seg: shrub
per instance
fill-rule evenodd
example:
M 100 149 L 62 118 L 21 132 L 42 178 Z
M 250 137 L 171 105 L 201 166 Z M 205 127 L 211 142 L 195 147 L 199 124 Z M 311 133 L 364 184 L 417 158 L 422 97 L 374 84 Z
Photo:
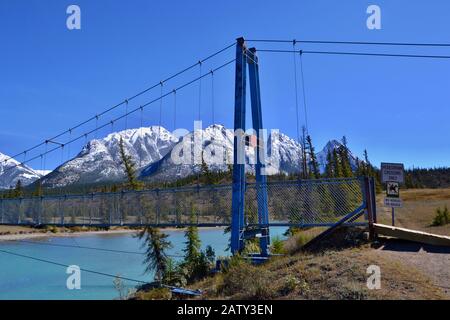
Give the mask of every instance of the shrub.
M 260 250 L 259 239 L 255 238 L 254 239 L 246 240 L 243 252 L 244 255 L 248 255 L 258 253 L 260 253 Z
M 436 214 L 433 220 L 432 225 L 435 226 L 442 226 L 447 224 L 450 223 L 450 214 L 448 209 L 446 205 L 442 211 L 441 207 L 436 210 Z
M 284 253 L 284 242 L 280 239 L 281 238 L 277 236 L 272 239 L 271 249 L 271 253 L 276 254 L 280 254 Z
M 137 292 L 134 297 L 137 300 L 169 300 L 172 298 L 172 294 L 169 288 L 156 288 L 145 292 L 141 291 Z
M 233 296 L 240 299 L 254 299 L 261 300 L 273 298 L 273 291 L 270 287 L 271 282 L 269 278 L 270 272 L 264 269 L 256 267 L 237 256 L 231 259 L 228 266 L 223 273 L 220 285 L 218 285 L 217 290 L 219 294 L 222 293 L 228 296 Z
M 313 238 L 318 234 L 314 231 L 310 230 L 302 230 L 304 231 L 299 231 L 297 232 L 287 240 L 284 244 L 284 251 L 290 254 L 293 254 L 301 250 L 302 247 Z
M 292 275 L 288 275 L 284 280 L 284 283 L 281 289 L 281 293 L 284 295 L 297 290 L 301 282 L 296 277 Z

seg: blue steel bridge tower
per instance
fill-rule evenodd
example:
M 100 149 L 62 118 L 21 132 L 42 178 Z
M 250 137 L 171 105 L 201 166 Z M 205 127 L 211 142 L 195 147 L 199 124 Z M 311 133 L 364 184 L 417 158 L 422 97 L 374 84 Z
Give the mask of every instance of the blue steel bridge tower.
M 244 38 L 238 38 L 236 45 L 235 94 L 234 125 L 233 177 L 232 188 L 232 219 L 231 242 L 231 250 L 233 254 L 241 252 L 244 247 L 244 240 L 254 237 L 258 235 L 260 240 L 261 256 L 265 257 L 268 256 L 268 247 L 270 243 L 269 230 L 268 198 L 267 197 L 267 178 L 264 172 L 265 165 L 264 152 L 265 143 L 262 133 L 263 128 L 260 89 L 258 59 L 255 48 L 247 49 Z M 247 78 L 247 70 L 249 75 L 252 124 L 257 137 L 256 150 L 256 162 L 255 166 L 258 222 L 257 229 L 248 229 L 246 224 L 245 209 L 246 180 L 245 167 L 246 96 Z

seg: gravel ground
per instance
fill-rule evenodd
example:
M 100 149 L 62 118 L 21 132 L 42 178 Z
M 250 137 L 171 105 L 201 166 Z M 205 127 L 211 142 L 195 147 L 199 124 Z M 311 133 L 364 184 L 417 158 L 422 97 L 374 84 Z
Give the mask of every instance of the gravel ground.
M 428 245 L 405 241 L 389 239 L 383 242 L 382 246 L 378 250 L 384 255 L 397 260 L 406 265 L 410 265 L 416 268 L 430 278 L 436 286 L 441 287 L 450 300 L 450 247 L 441 247 Z

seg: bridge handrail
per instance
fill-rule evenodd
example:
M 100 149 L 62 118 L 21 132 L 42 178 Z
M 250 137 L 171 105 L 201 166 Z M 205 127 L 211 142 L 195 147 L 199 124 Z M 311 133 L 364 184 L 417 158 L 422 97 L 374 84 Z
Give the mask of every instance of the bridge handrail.
M 158 193 L 162 194 L 166 193 L 189 192 L 199 192 L 203 190 L 218 190 L 231 189 L 233 184 L 221 184 L 219 185 L 209 185 L 187 186 L 167 188 L 156 188 L 140 190 L 123 190 L 115 192 L 98 192 L 82 194 L 47 195 L 16 198 L 0 198 L 0 202 L 14 202 L 19 201 L 42 200 L 42 201 L 47 199 L 52 200 L 80 199 L 84 198 L 95 197 L 112 196 L 116 195 L 120 196 L 132 194 L 141 194 Z M 348 181 L 358 181 L 362 182 L 364 178 L 362 177 L 349 177 L 347 178 L 332 178 L 310 179 L 283 180 L 267 182 L 267 186 L 276 186 L 289 185 L 293 186 L 302 185 L 331 184 L 337 184 Z M 246 187 L 253 187 L 257 186 L 257 182 L 247 182 Z

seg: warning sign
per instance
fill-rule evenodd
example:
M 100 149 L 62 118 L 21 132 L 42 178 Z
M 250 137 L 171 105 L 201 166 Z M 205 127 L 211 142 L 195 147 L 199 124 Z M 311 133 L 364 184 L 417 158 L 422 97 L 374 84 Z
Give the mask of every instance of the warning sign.
M 397 182 L 387 182 L 386 187 L 386 193 L 387 197 L 391 197 L 398 198 L 399 196 L 399 183 Z
M 386 197 L 384 200 L 384 205 L 387 207 L 395 208 L 399 208 L 403 206 L 402 204 L 402 200 L 398 198 L 394 198 Z
M 404 182 L 404 165 L 400 163 L 381 163 L 381 173 L 382 183 L 391 182 L 405 183 Z

